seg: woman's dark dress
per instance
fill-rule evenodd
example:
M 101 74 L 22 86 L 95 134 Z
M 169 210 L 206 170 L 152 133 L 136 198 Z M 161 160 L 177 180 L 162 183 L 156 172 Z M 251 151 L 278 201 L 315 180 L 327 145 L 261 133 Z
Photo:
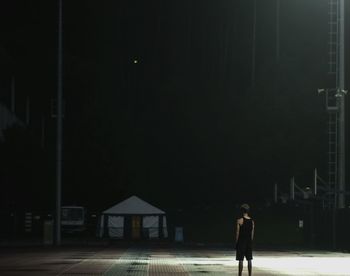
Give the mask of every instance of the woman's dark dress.
M 252 260 L 252 238 L 253 220 L 251 219 L 247 219 L 243 217 L 243 223 L 240 227 L 238 240 L 236 246 L 236 260 L 238 260 L 242 261 L 245 256 L 246 260 Z

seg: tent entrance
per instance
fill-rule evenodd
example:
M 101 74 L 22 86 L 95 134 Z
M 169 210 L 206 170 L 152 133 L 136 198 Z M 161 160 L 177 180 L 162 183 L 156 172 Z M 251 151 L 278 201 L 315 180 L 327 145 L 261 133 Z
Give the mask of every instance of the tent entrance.
M 133 216 L 131 217 L 132 235 L 132 239 L 140 239 L 141 237 L 141 216 Z

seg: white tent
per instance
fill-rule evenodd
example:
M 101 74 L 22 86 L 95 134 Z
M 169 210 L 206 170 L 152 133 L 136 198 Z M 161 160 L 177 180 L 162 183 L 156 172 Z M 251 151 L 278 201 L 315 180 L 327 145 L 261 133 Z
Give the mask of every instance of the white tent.
M 136 196 L 133 196 L 117 204 L 102 212 L 100 223 L 100 229 L 99 233 L 100 237 L 106 237 L 124 239 L 152 239 L 167 238 L 167 225 L 165 212 L 144 201 Z

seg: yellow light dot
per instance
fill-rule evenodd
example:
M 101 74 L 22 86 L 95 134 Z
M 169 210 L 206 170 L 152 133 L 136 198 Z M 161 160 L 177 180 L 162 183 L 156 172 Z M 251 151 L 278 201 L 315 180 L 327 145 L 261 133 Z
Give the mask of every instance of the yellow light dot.
M 136 64 L 138 63 L 138 60 L 136 59 L 134 59 L 133 63 Z

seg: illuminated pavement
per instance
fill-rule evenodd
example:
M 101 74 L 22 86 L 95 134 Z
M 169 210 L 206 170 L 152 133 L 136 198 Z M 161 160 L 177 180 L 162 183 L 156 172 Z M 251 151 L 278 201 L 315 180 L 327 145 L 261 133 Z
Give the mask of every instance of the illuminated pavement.
M 104 275 L 109 276 L 122 275 L 138 276 L 151 275 L 237 275 L 237 263 L 234 259 L 234 252 L 229 250 L 191 249 L 177 249 L 131 248 L 125 249 L 108 247 L 110 248 L 50 249 L 14 249 L 6 250 L 1 248 L 0 255 L 0 276 L 9 275 L 13 276 L 22 275 L 36 276 L 47 275 Z M 253 263 L 253 275 L 336 275 L 350 275 L 350 254 L 323 252 L 287 252 L 257 251 Z M 245 267 L 244 275 L 248 275 Z

